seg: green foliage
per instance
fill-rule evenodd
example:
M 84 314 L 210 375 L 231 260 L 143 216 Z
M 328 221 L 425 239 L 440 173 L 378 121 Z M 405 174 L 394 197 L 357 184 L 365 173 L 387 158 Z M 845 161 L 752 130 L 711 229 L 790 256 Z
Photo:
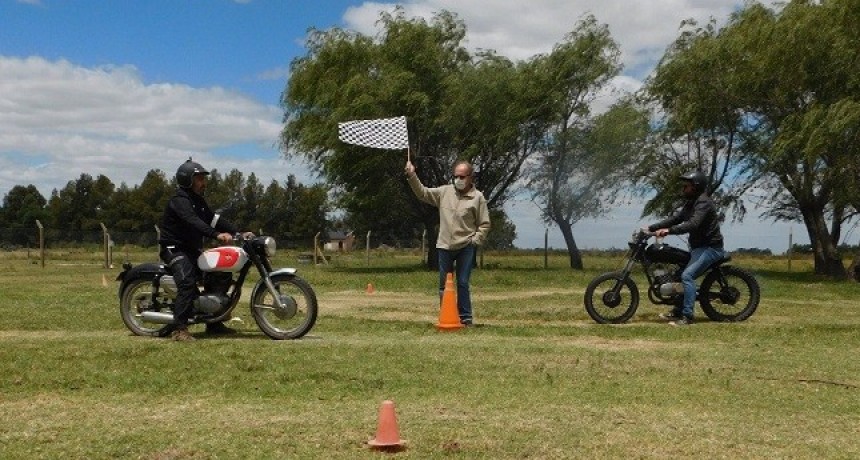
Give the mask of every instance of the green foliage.
M 156 169 L 148 172 L 141 183 L 131 188 L 123 183 L 117 189 L 106 176 L 99 176 L 94 182 L 88 174 L 82 174 L 78 180 L 71 181 L 60 191 L 55 190 L 47 203 L 34 186 L 16 186 L 4 197 L 3 206 L 0 210 L 0 227 L 11 230 L 35 228 L 35 220 L 40 219 L 45 227 L 51 230 L 52 242 L 76 240 L 82 232 L 101 233 L 101 222 L 112 232 L 154 233 L 154 226 L 159 224 L 167 202 L 175 194 L 176 186 L 174 180 L 167 180 L 164 172 Z M 304 244 L 312 239 L 315 234 L 328 229 L 328 214 L 331 210 L 327 187 L 323 185 L 306 186 L 297 182 L 294 176 L 289 176 L 283 185 L 274 180 L 265 190 L 253 173 L 246 179 L 236 168 L 225 176 L 212 169 L 206 193 L 207 200 L 214 209 L 225 207 L 224 215 L 242 228 L 256 232 L 261 230 L 273 236 L 295 240 Z M 7 231 L 8 236 L 2 241 L 21 245 L 28 244 L 30 236 Z
M 382 237 L 411 237 L 426 229 L 432 232 L 438 223 L 438 210 L 419 202 L 410 191 L 403 175 L 404 156 L 391 152 L 346 145 L 337 140 L 337 123 L 353 119 L 366 119 L 405 115 L 408 119 L 412 160 L 423 184 L 432 187 L 448 183 L 455 160 L 470 160 L 477 169 L 476 187 L 484 193 L 491 208 L 500 210 L 512 192 L 524 161 L 533 153 L 538 134 L 529 126 L 539 92 L 529 87 L 528 75 L 517 65 L 489 51 L 471 56 L 462 45 L 466 25 L 453 14 L 444 10 L 429 20 L 407 19 L 402 8 L 380 16 L 381 32 L 376 38 L 336 28 L 325 31 L 312 30 L 307 41 L 308 54 L 293 61 L 290 78 L 282 97 L 286 123 L 281 138 L 284 154 L 306 156 L 333 186 L 339 207 L 345 211 L 344 220 L 359 233 L 371 230 Z
M 740 196 L 754 184 L 768 191 L 760 204 L 767 206 L 774 218 L 802 218 L 816 254 L 816 272 L 842 278 L 846 273 L 837 249 L 843 224 L 850 214 L 846 209 L 858 189 L 850 185 L 856 177 L 850 165 L 858 156 L 858 133 L 860 129 L 860 106 L 857 99 L 860 64 L 858 44 L 860 12 L 854 0 L 834 0 L 819 2 L 795 0 L 774 11 L 754 2 L 735 13 L 726 26 L 719 30 L 713 25 L 685 31 L 664 58 L 648 88 L 667 114 L 665 151 L 672 153 L 681 139 L 693 146 L 693 156 L 665 155 L 644 164 L 645 169 L 667 177 L 680 167 L 696 166 L 710 173 L 714 188 L 725 185 L 721 195 L 743 213 Z M 653 212 L 666 211 L 666 200 L 649 208 Z M 661 186 L 659 179 L 650 185 Z M 728 178 L 733 184 L 722 184 Z
M 514 241 L 517 236 L 515 224 L 511 222 L 504 211 L 497 210 L 493 210 L 489 212 L 492 225 L 486 241 L 482 247 L 487 250 L 509 250 L 514 249 Z
M 36 220 L 47 222 L 48 215 L 45 209 L 47 202 L 35 186 L 31 185 L 26 186 L 16 185 L 4 196 L 2 208 L 0 208 L 0 227 L 13 229 L 22 228 L 32 228 Z

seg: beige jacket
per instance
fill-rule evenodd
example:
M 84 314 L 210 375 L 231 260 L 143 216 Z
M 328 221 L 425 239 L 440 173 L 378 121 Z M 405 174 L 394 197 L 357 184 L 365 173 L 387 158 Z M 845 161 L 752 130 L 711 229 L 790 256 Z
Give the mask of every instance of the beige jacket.
M 452 250 L 460 249 L 470 244 L 481 245 L 485 241 L 490 228 L 490 219 L 486 200 L 482 193 L 473 187 L 466 193 L 458 193 L 452 184 L 433 188 L 428 188 L 423 186 L 417 176 L 413 174 L 408 179 L 409 184 L 413 191 L 420 200 L 439 208 L 440 224 L 436 247 L 441 249 Z

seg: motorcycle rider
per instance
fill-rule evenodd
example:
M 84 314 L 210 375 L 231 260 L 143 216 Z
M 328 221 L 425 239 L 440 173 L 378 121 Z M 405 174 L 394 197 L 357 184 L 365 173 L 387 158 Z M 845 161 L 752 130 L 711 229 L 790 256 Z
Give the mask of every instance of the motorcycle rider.
M 669 314 L 660 314 L 662 318 L 670 320 L 670 324 L 680 326 L 689 325 L 693 323 L 696 294 L 695 278 L 699 276 L 710 266 L 724 257 L 723 238 L 720 229 L 721 217 L 714 202 L 706 192 L 708 181 L 703 171 L 694 170 L 680 176 L 683 186 L 684 206 L 669 218 L 648 226 L 645 230 L 655 233 L 657 237 L 689 233 L 690 260 L 684 269 L 681 278 L 684 290 L 683 305 L 675 306 Z
M 159 241 L 160 249 L 159 256 L 168 267 L 174 278 L 177 289 L 177 295 L 174 308 L 174 322 L 163 330 L 163 335 L 170 334 L 172 339 L 180 341 L 195 340 L 188 330 L 188 322 L 193 314 L 193 304 L 200 295 L 197 284 L 203 274 L 197 266 L 197 260 L 202 252 L 204 237 L 216 239 L 223 244 L 231 243 L 238 229 L 235 225 L 219 217 L 214 228 L 209 224 L 213 221 L 214 214 L 203 197 L 207 183 L 207 177 L 210 173 L 199 164 L 190 158 L 179 167 L 175 176 L 178 187 L 175 194 L 168 202 L 163 215 Z M 221 322 L 206 325 L 206 332 L 210 334 L 223 334 L 236 333 L 233 329 L 227 327 Z

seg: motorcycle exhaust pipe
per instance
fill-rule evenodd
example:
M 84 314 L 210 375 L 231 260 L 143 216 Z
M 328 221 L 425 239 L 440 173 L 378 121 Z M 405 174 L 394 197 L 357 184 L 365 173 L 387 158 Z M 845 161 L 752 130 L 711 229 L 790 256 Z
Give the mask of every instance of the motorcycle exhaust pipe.
M 168 324 L 172 323 L 174 318 L 172 313 L 157 312 L 151 311 L 145 311 L 141 313 L 142 321 L 161 324 Z

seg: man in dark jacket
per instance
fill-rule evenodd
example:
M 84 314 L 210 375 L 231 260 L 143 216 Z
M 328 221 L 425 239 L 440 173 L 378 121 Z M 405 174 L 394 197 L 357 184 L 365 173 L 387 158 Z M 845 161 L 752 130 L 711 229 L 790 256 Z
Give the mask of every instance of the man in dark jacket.
M 160 229 L 160 257 L 168 266 L 176 282 L 177 294 L 174 310 L 174 322 L 166 330 L 174 340 L 185 341 L 194 339 L 188 331 L 188 322 L 193 313 L 193 303 L 200 295 L 197 284 L 202 274 L 197 265 L 197 260 L 202 252 L 204 238 L 217 239 L 220 243 L 227 244 L 233 241 L 233 234 L 238 232 L 238 227 L 223 219 L 213 222 L 215 215 L 203 198 L 209 173 L 199 164 L 189 159 L 178 168 L 176 175 L 177 191 L 167 204 Z M 207 324 L 207 333 L 229 333 L 236 332 L 220 323 Z
M 683 207 L 671 217 L 647 227 L 647 231 L 654 232 L 659 238 L 668 235 L 689 234 L 690 260 L 683 272 L 681 278 L 684 290 L 683 305 L 675 307 L 672 312 L 660 316 L 671 321 L 670 324 L 682 326 L 692 324 L 694 315 L 693 311 L 696 298 L 696 288 L 695 279 L 699 276 L 710 266 L 724 257 L 723 238 L 720 229 L 721 217 L 714 202 L 706 193 L 707 177 L 700 171 L 692 171 L 681 176 L 685 201 Z

